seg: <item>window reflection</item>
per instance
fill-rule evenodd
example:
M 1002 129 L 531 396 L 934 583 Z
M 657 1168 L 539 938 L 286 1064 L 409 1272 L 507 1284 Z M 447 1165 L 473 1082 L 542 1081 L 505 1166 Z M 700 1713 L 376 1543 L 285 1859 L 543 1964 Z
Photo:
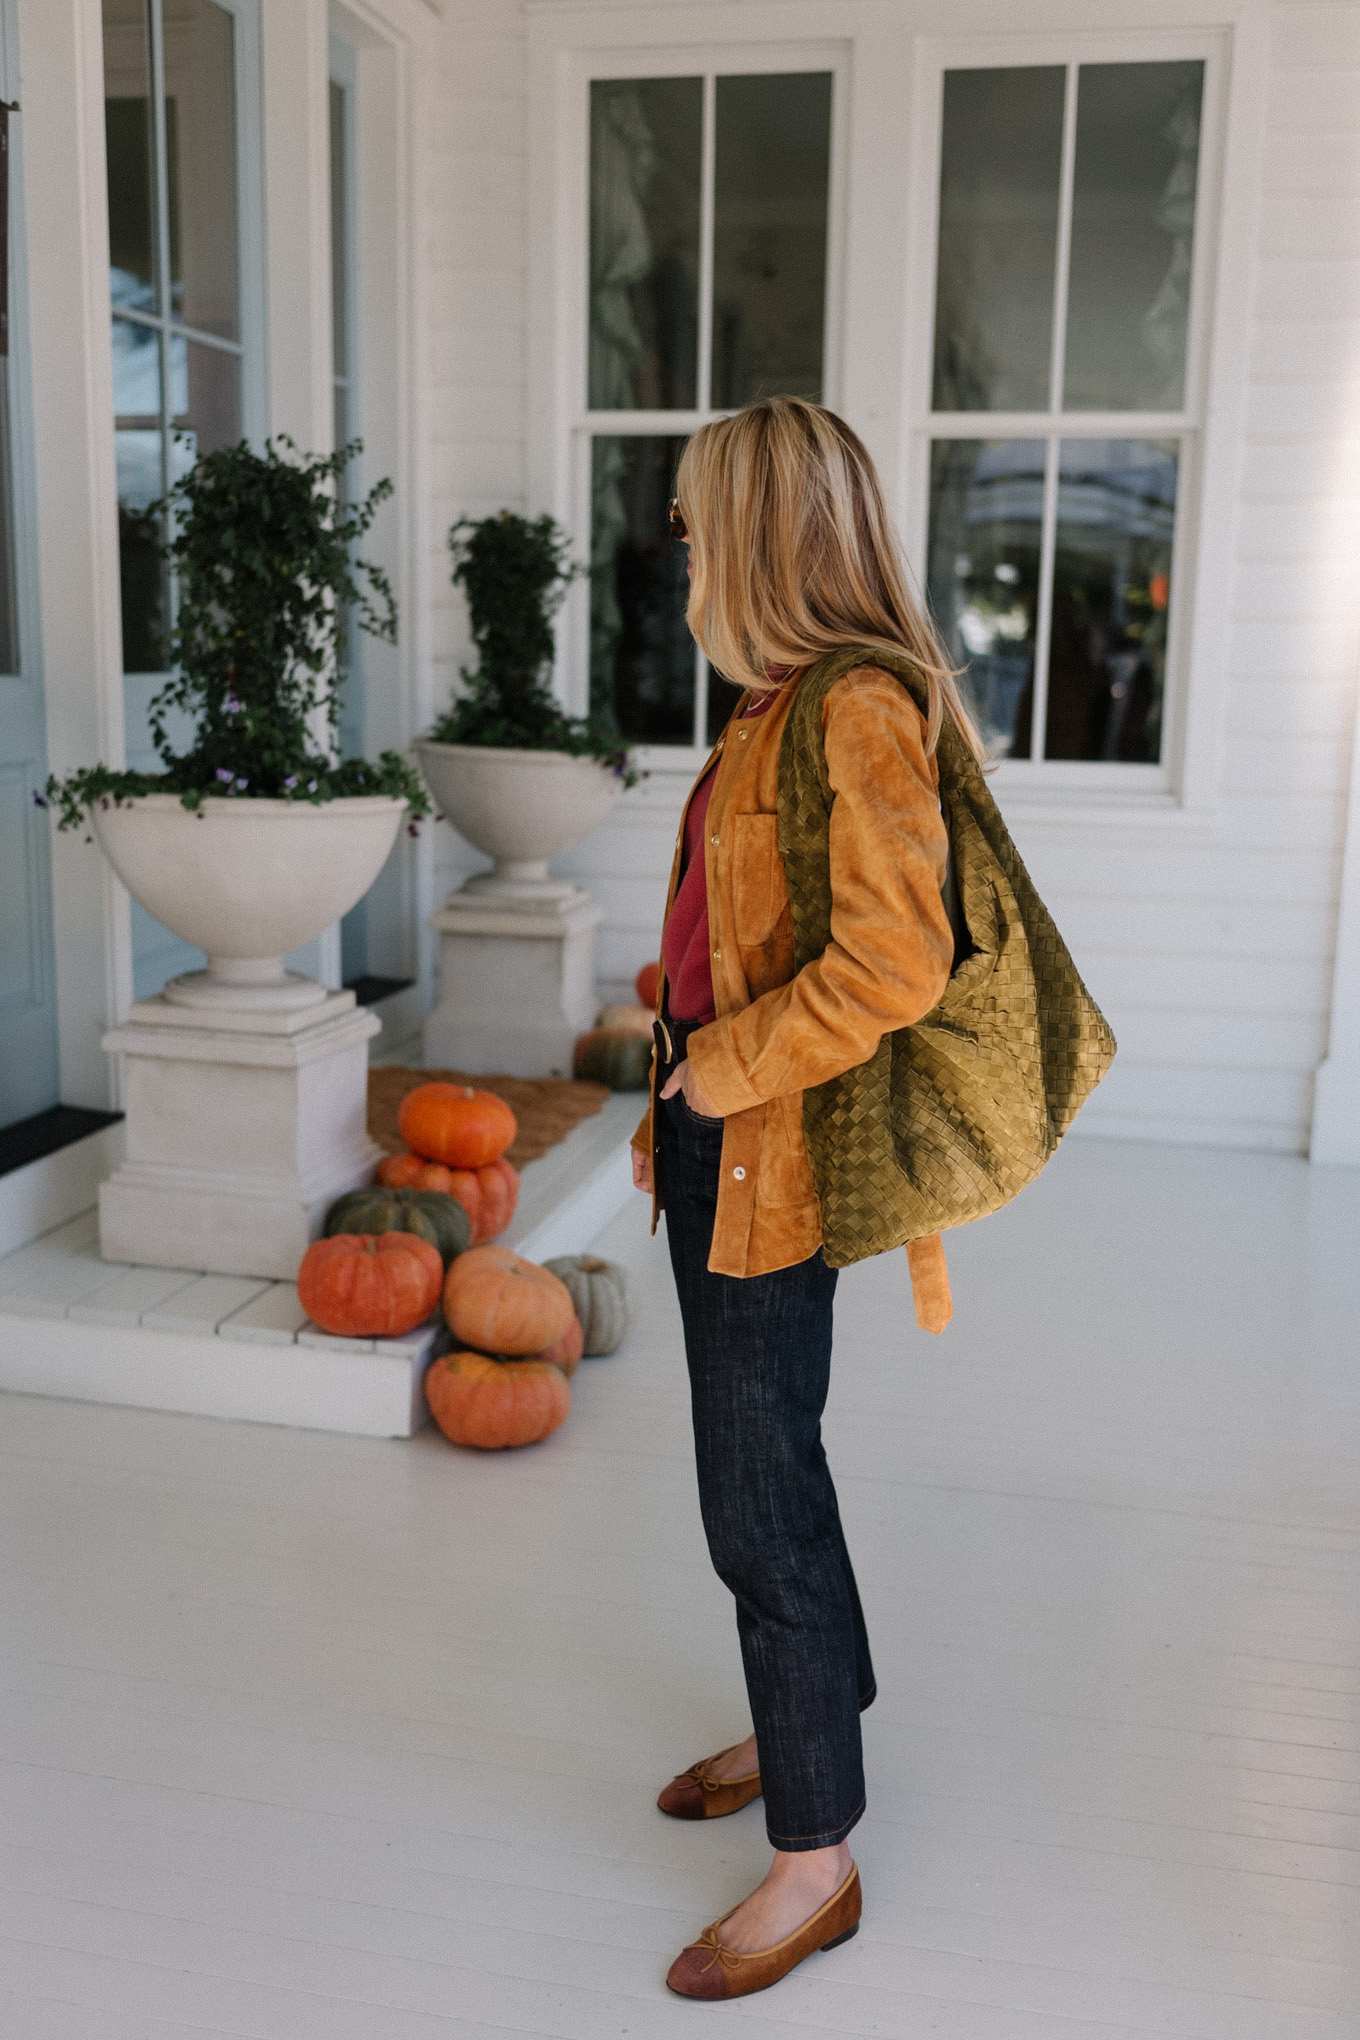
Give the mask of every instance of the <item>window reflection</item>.
M 594 409 L 689 408 L 697 402 L 697 320 L 703 80 L 696 78 L 597 80 L 591 86 L 589 405 Z
M 1030 750 L 1045 456 L 1043 440 L 944 440 L 932 447 L 932 490 L 928 580 L 930 606 L 952 661 L 964 670 L 960 685 L 992 757 L 1028 757 Z
M 830 73 L 722 76 L 716 82 L 712 367 L 712 404 L 726 409 L 777 394 L 822 398 L 831 93 Z
M 1064 440 L 1061 451 L 1045 755 L 1053 758 L 1155 763 L 1160 755 L 1178 459 L 1176 443 L 1119 439 Z
M 1074 409 L 1179 409 L 1183 401 L 1204 66 L 1197 62 L 1081 66 L 1079 80 L 1064 402 Z
M 666 512 L 685 439 L 650 435 L 634 437 L 599 436 L 592 443 L 591 713 L 614 717 L 623 736 L 630 741 L 688 745 L 694 741 L 695 647 L 683 617 L 687 595 L 686 548 L 669 536 Z
M 933 407 L 943 411 L 1040 409 L 1048 406 L 1065 83 L 1061 66 L 949 71 L 945 74 L 939 212 Z

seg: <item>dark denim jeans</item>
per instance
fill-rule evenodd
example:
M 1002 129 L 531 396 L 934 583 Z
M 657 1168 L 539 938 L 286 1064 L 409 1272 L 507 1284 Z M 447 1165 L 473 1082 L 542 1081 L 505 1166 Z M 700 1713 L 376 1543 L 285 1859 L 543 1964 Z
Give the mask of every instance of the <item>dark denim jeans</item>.
M 770 1842 L 792 1852 L 830 1846 L 844 1839 L 864 1811 L 864 1788 L 859 1714 L 874 1698 L 875 1686 L 865 1625 L 819 1430 L 829 1384 L 835 1275 L 820 1255 L 774 1273 L 742 1279 L 708 1271 L 721 1159 L 722 1122 L 697 1118 L 679 1095 L 659 1106 L 656 1141 L 669 1247 L 684 1324 L 702 1517 L 715 1570 L 736 1599 L 737 1623 L 760 1766 Z M 677 1060 L 693 1027 L 668 1022 Z

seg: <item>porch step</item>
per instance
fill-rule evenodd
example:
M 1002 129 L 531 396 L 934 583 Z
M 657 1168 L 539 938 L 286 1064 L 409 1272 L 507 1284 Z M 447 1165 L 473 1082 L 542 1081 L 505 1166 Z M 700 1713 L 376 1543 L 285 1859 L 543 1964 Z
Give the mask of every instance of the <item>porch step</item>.
M 308 1323 L 294 1284 L 107 1263 L 99 1256 L 97 1214 L 90 1209 L 0 1260 L 0 1389 L 372 1436 L 409 1437 L 427 1418 L 422 1386 L 424 1370 L 449 1336 L 436 1320 L 395 1341 L 339 1339 Z M 585 1249 L 632 1194 L 628 1141 L 642 1101 L 621 1094 L 523 1173 L 520 1207 L 506 1242 L 535 1260 Z

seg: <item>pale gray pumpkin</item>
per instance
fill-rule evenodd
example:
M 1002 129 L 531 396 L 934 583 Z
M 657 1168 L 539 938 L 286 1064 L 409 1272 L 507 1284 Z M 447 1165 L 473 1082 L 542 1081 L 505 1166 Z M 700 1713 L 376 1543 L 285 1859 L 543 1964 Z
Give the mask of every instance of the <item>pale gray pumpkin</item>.
M 595 1358 L 614 1352 L 622 1341 L 628 1325 L 627 1282 L 626 1271 L 620 1266 L 592 1256 L 565 1256 L 552 1259 L 543 1264 L 567 1286 L 584 1336 L 584 1354 Z

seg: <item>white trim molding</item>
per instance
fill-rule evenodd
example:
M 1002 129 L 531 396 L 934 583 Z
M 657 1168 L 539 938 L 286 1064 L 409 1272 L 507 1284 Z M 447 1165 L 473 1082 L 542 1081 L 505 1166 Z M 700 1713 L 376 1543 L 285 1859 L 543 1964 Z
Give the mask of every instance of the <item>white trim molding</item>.
M 1357 685 L 1346 828 L 1335 944 L 1327 1055 L 1316 1072 L 1309 1158 L 1317 1164 L 1360 1167 L 1360 689 Z
M 37 501 L 36 526 L 49 768 L 60 776 L 100 760 L 117 770 L 124 762 L 124 719 L 109 299 L 101 12 L 99 0 L 45 0 L 20 9 L 22 120 Z M 52 833 L 52 880 L 61 1099 L 99 1109 L 117 1103 L 117 1072 L 99 1045 L 104 1028 L 127 1013 L 133 991 L 128 898 L 99 853 L 77 833 Z

